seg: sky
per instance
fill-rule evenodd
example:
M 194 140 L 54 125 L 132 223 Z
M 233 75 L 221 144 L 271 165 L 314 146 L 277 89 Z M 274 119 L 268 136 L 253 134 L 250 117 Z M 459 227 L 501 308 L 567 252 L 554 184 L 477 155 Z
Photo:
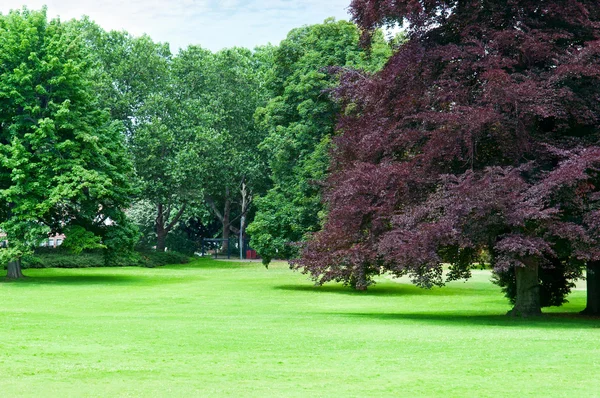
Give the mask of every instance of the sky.
M 156 41 L 170 43 L 173 52 L 190 44 L 196 44 L 214 51 L 227 47 L 240 46 L 250 48 L 268 43 L 277 44 L 283 39 L 291 29 L 304 25 L 318 23 L 329 17 L 348 20 L 347 8 L 351 0 L 170 0 L 166 1 L 152 0 L 0 0 L 0 13 L 5 14 L 11 9 L 18 9 L 25 5 L 30 9 L 39 9 L 46 4 L 48 8 L 48 16 L 52 18 L 58 16 L 63 20 L 80 17 L 86 15 L 107 30 L 125 30 L 136 36 L 146 33 Z

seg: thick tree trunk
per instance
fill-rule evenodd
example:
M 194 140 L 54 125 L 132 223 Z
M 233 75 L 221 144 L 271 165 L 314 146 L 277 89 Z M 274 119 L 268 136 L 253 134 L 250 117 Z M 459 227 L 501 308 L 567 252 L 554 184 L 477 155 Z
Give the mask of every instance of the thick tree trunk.
M 587 304 L 586 309 L 581 314 L 596 316 L 600 315 L 600 262 L 590 262 L 587 267 Z
M 186 208 L 186 204 L 181 205 L 181 207 L 173 219 L 170 223 L 168 223 L 171 213 L 171 205 L 167 206 L 166 212 L 164 211 L 164 207 L 162 204 L 158 204 L 157 207 L 156 229 L 157 239 L 156 250 L 163 253 L 166 249 L 166 238 L 171 229 L 175 226 L 182 216 Z
M 157 238 L 156 251 L 160 252 L 164 252 L 166 248 L 166 241 L 167 231 L 163 228 L 157 228 Z
M 367 277 L 365 270 L 367 268 L 367 264 L 363 264 L 361 267 L 356 269 L 351 278 L 351 284 L 354 289 L 358 291 L 366 291 L 368 286 Z
M 18 259 L 14 259 L 13 261 L 9 261 L 7 265 L 7 279 L 17 279 L 24 278 L 24 275 L 22 274 L 21 267 L 21 260 L 20 258 Z
M 519 317 L 525 317 L 541 315 L 541 309 L 540 290 L 538 273 L 539 269 L 539 259 L 530 257 L 523 260 L 525 267 L 516 267 L 516 284 L 517 286 L 516 301 L 513 309 L 508 312 L 508 315 Z

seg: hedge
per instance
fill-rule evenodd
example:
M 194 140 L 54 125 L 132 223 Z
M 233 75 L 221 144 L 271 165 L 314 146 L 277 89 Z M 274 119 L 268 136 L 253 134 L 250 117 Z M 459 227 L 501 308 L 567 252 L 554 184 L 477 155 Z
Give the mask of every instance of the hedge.
M 102 250 L 81 253 L 76 255 L 57 249 L 40 249 L 33 255 L 22 258 L 22 268 L 80 268 L 103 267 L 122 267 L 126 266 L 155 267 L 173 264 L 183 264 L 188 263 L 190 259 L 187 255 L 173 251 L 165 252 L 148 251 L 136 252 L 122 256 L 113 256 L 107 257 Z

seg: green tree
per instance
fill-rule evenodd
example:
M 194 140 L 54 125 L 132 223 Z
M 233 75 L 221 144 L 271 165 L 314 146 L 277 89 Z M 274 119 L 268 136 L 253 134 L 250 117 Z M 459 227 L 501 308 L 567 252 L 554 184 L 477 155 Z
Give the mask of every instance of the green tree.
M 45 10 L 33 12 L 25 9 L 0 16 L 0 151 L 0 227 L 7 235 L 10 248 L 0 251 L 0 259 L 9 262 L 8 278 L 21 278 L 20 258 L 52 232 L 60 232 L 69 227 L 77 225 L 95 233 L 104 233 L 105 246 L 116 242 L 119 227 L 127 229 L 122 210 L 128 203 L 132 191 L 129 181 L 131 177 L 131 164 L 124 147 L 121 124 L 112 120 L 109 113 L 101 107 L 95 88 L 94 78 L 96 65 L 85 49 L 83 41 L 66 25 L 57 20 L 48 21 Z
M 85 19 L 74 23 L 74 27 L 85 40 L 89 50 L 96 58 L 102 70 L 98 77 L 99 88 L 104 104 L 111 109 L 112 117 L 125 125 L 128 148 L 133 158 L 137 177 L 136 183 L 139 190 L 136 201 L 145 205 L 150 204 L 153 208 L 152 227 L 157 251 L 164 251 L 168 235 L 182 219 L 192 214 L 198 203 L 202 201 L 202 187 L 205 177 L 207 150 L 216 137 L 208 123 L 203 122 L 208 116 L 205 112 L 189 104 L 184 97 L 185 86 L 173 75 L 173 58 L 167 44 L 153 42 L 149 36 L 133 37 L 125 32 L 106 32 L 90 21 Z
M 254 192 L 264 186 L 265 178 L 265 161 L 257 147 L 264 137 L 254 124 L 253 115 L 256 109 L 266 102 L 265 77 L 269 72 L 272 47 L 259 48 L 254 52 L 241 48 L 228 49 L 213 53 L 195 46 L 191 46 L 179 54 L 174 63 L 174 72 L 177 77 L 181 99 L 179 103 L 188 115 L 188 122 L 198 126 L 203 126 L 212 130 L 212 150 L 208 155 L 203 196 L 209 208 L 222 225 L 222 239 L 229 239 L 230 232 L 243 236 L 243 230 Z
M 273 72 L 268 81 L 271 97 L 267 105 L 258 109 L 255 116 L 260 128 L 267 133 L 259 147 L 268 158 L 271 173 L 272 187 L 267 194 L 256 199 L 257 213 L 248 231 L 252 238 L 251 244 L 259 253 L 267 265 L 273 257 L 289 258 L 295 255 L 297 249 L 289 243 L 301 241 L 306 234 L 320 229 L 320 222 L 324 209 L 321 203 L 321 191 L 318 182 L 325 178 L 329 162 L 330 140 L 340 108 L 331 97 L 330 91 L 338 85 L 338 79 L 334 68 L 355 69 L 358 73 L 367 75 L 381 68 L 391 54 L 391 50 L 380 31 L 368 53 L 359 46 L 359 29 L 350 22 L 328 19 L 322 24 L 307 26 L 292 30 L 275 51 Z

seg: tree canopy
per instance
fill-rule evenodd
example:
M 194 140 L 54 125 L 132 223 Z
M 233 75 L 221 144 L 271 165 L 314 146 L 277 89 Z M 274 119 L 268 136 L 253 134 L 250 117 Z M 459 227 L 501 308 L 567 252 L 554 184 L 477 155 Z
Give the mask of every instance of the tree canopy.
M 443 284 L 443 263 L 452 263 L 448 279 L 469 277 L 469 265 L 488 254 L 496 272 L 515 272 L 515 314 L 540 313 L 539 275 L 550 269 L 562 269 L 563 289 L 558 301 L 562 302 L 569 283 L 584 263 L 599 260 L 598 187 L 600 92 L 600 6 L 597 2 L 564 0 L 546 1 L 375 1 L 353 0 L 351 8 L 355 20 L 364 30 L 365 43 L 375 27 L 407 21 L 409 38 L 377 76 L 367 79 L 347 73 L 338 94 L 345 104 L 345 114 L 338 126 L 342 134 L 335 139 L 335 151 L 326 196 L 329 213 L 325 226 L 307 246 L 297 266 L 312 274 L 318 283 L 337 279 L 364 289 L 371 283 L 371 276 L 387 270 L 397 275 L 411 274 L 416 283 L 426 287 Z
M 267 105 L 256 110 L 256 117 L 259 127 L 267 134 L 259 146 L 268 158 L 272 187 L 266 194 L 257 199 L 257 215 L 249 228 L 252 238 L 251 244 L 259 253 L 267 265 L 273 257 L 288 258 L 294 255 L 296 250 L 292 243 L 303 240 L 305 233 L 320 230 L 323 209 L 319 184 L 325 177 L 329 161 L 330 140 L 341 108 L 331 97 L 331 90 L 337 85 L 340 69 L 352 70 L 356 73 L 367 74 L 380 68 L 391 54 L 391 49 L 380 35 L 369 53 L 359 46 L 359 32 L 356 26 L 350 22 L 328 19 L 324 23 L 293 29 L 275 51 L 273 72 L 268 82 L 272 94 Z
M 0 16 L 0 162 L 0 207 L 3 215 L 0 227 L 7 235 L 10 243 L 9 249 L 0 251 L 2 260 L 18 260 L 51 232 L 60 232 L 69 226 L 76 225 L 93 233 L 107 235 L 107 230 L 126 225 L 122 210 L 130 201 L 132 168 L 125 151 L 121 124 L 112 120 L 108 111 L 101 107 L 93 79 L 94 63 L 85 50 L 83 42 L 64 24 L 57 20 L 48 21 L 44 11 L 30 11 L 25 9 Z M 16 267 L 9 270 L 9 276 L 20 276 L 20 270 Z

